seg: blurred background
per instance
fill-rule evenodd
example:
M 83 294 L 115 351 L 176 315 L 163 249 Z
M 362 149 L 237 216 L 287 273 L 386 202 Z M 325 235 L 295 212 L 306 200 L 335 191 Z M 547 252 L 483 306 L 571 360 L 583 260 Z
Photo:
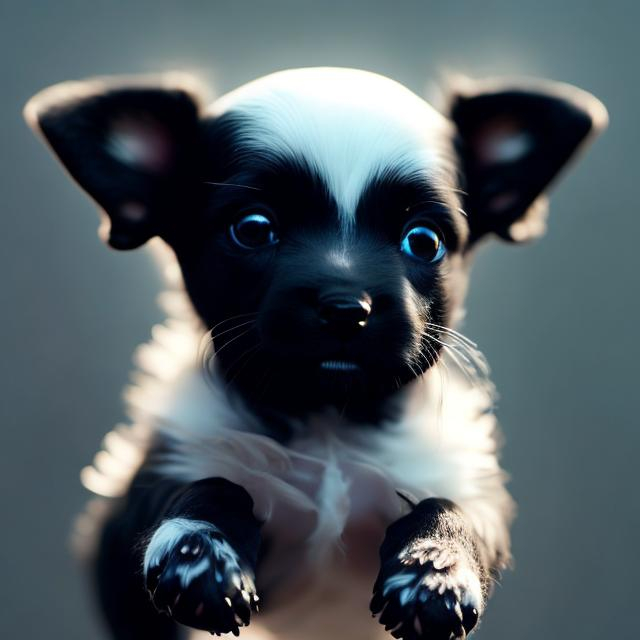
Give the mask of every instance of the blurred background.
M 3 522 L 0 532 L 0 638 L 103 639 L 87 588 L 66 549 L 70 523 L 89 497 L 79 484 L 78 471 L 91 460 L 105 432 L 124 416 L 119 394 L 129 375 L 132 350 L 163 317 L 154 302 L 162 285 L 148 252 L 118 253 L 107 250 L 96 237 L 98 219 L 91 201 L 74 186 L 21 120 L 21 107 L 32 94 L 51 83 L 88 76 L 182 69 L 197 71 L 219 94 L 258 76 L 287 67 L 321 65 L 360 67 L 389 75 L 422 94 L 430 89 L 443 71 L 460 71 L 475 76 L 524 73 L 574 83 L 602 99 L 611 113 L 611 128 L 553 191 L 549 233 L 541 242 L 521 248 L 493 242 L 479 254 L 472 282 L 465 332 L 479 343 L 489 359 L 501 398 L 498 411 L 506 437 L 503 462 L 513 478 L 510 486 L 521 508 L 514 529 L 515 571 L 506 573 L 477 635 L 478 640 L 610 638 L 631 634 L 636 622 L 639 524 L 637 458 L 640 442 L 637 413 L 638 242 L 640 218 L 637 208 L 639 3 L 630 1 L 541 0 L 427 1 L 166 1 L 3 0 L 0 8 L 2 77 L 0 178 L 1 220 L 0 480 Z

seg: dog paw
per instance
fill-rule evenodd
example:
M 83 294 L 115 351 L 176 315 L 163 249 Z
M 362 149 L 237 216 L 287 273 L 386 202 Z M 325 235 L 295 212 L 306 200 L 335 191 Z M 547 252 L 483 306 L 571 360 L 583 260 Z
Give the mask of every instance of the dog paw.
M 482 609 L 483 599 L 480 580 L 468 555 L 463 548 L 450 541 L 423 540 L 406 547 L 395 557 L 384 564 L 377 578 L 370 607 L 372 612 L 393 636 L 405 640 L 439 640 L 464 639 L 475 627 Z
M 146 586 L 156 608 L 186 626 L 205 630 L 217 635 L 230 632 L 239 635 L 239 628 L 249 623 L 252 610 L 257 610 L 258 597 L 255 589 L 253 572 L 241 558 L 218 529 L 209 523 L 178 518 L 163 522 L 151 539 L 145 553 L 144 570 Z

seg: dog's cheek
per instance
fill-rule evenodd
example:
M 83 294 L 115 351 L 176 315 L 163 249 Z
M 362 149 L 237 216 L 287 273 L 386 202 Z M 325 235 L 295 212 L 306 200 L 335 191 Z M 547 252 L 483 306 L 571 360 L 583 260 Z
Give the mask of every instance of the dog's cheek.
M 230 319 L 242 314 L 258 313 L 262 307 L 264 296 L 272 277 L 272 257 L 265 254 L 232 254 L 228 249 L 222 250 L 219 239 L 213 239 L 198 249 L 192 248 L 178 255 L 184 284 L 193 305 L 206 327 L 210 329 L 222 322 L 230 322 Z

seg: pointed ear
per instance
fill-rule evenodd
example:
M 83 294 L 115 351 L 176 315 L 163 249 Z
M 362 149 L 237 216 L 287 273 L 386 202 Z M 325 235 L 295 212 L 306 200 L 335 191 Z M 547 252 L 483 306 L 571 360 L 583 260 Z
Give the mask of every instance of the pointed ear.
M 73 178 L 97 203 L 106 216 L 99 233 L 108 244 L 117 249 L 131 249 L 139 246 L 153 236 L 161 233 L 168 215 L 178 202 L 193 166 L 199 126 L 199 98 L 193 89 L 194 83 L 187 78 L 170 75 L 154 81 L 137 79 L 127 80 L 99 79 L 80 82 L 69 82 L 49 87 L 32 98 L 25 107 L 25 117 L 30 126 L 41 134 Z
M 544 193 L 557 174 L 587 140 L 605 128 L 608 120 L 606 109 L 595 97 L 572 86 L 557 83 L 536 81 L 511 85 L 507 82 L 464 83 L 454 94 L 450 109 L 450 116 L 457 128 L 459 136 L 459 150 L 467 195 L 466 207 L 473 241 L 491 231 L 510 241 L 525 241 L 544 234 L 546 217 L 546 200 Z

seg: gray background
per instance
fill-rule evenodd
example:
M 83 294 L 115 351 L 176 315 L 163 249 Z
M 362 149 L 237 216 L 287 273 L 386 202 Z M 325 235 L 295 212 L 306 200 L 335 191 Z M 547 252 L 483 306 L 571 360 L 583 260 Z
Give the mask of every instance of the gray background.
M 88 199 L 75 188 L 21 121 L 21 105 L 36 91 L 54 82 L 93 75 L 179 69 L 194 69 L 221 92 L 267 72 L 291 66 L 334 65 L 362 67 L 395 77 L 420 93 L 444 69 L 474 74 L 521 73 L 552 77 L 590 89 L 609 106 L 612 127 L 554 192 L 549 235 L 541 242 L 524 248 L 493 244 L 479 256 L 472 285 L 466 331 L 487 353 L 501 397 L 498 411 L 507 437 L 504 459 L 521 512 L 514 528 L 515 571 L 504 576 L 477 638 L 613 638 L 633 633 L 637 617 L 637 537 L 636 456 L 640 439 L 636 414 L 638 350 L 635 335 L 638 300 L 636 249 L 640 227 L 637 208 L 638 86 L 638 3 L 621 1 L 591 2 L 585 0 L 381 2 L 171 2 L 21 1 L 0 4 L 2 82 L 0 151 L 2 319 L 0 360 L 1 422 L 0 638 L 101 638 L 86 589 L 66 551 L 68 528 L 87 497 L 79 485 L 78 470 L 90 460 L 104 433 L 123 416 L 119 395 L 129 373 L 131 352 L 162 316 L 153 302 L 161 284 L 146 251 L 118 254 L 103 248 L 95 234 L 98 219 Z

